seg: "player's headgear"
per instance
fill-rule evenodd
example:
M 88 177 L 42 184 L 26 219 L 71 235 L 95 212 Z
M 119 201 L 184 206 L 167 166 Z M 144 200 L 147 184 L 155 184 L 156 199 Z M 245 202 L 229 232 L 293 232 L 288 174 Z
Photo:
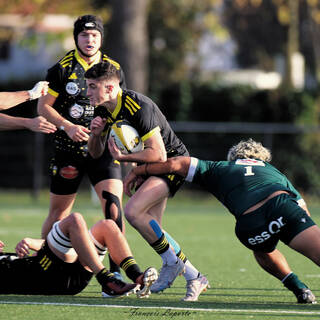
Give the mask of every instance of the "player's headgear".
M 78 34 L 84 30 L 96 30 L 100 32 L 101 36 L 101 42 L 102 42 L 104 34 L 103 22 L 102 21 L 99 17 L 92 15 L 85 15 L 78 17 L 74 24 L 74 29 L 73 31 L 74 39 L 77 46 L 77 40 Z
M 227 160 L 229 161 L 233 161 L 239 159 L 252 159 L 261 160 L 266 162 L 270 162 L 271 160 L 271 151 L 266 148 L 259 142 L 254 141 L 251 137 L 246 141 L 241 141 L 236 145 L 230 148 L 230 149 L 227 156 Z

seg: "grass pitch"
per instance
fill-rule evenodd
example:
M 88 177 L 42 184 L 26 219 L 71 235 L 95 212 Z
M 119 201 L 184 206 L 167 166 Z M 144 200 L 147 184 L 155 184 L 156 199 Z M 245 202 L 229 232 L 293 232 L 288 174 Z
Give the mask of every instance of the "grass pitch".
M 185 295 L 185 279 L 179 276 L 172 287 L 160 294 L 153 294 L 147 299 L 138 299 L 134 296 L 115 299 L 105 299 L 100 296 L 100 287 L 94 278 L 90 285 L 78 296 L 32 296 L 0 295 L 0 319 L 47 320 L 66 319 L 70 320 L 91 319 L 226 319 L 234 320 L 255 319 L 320 319 L 320 296 L 319 287 L 320 269 L 307 259 L 282 244 L 278 247 L 285 255 L 294 272 L 308 285 L 319 298 L 319 304 L 311 305 L 297 305 L 293 294 L 284 288 L 281 283 L 258 267 L 250 251 L 241 245 L 234 235 L 234 219 L 223 206 L 213 199 L 210 195 L 183 191 L 170 200 L 164 217 L 164 227 L 180 244 L 184 252 L 193 264 L 208 277 L 211 287 L 207 292 L 202 294 L 198 302 L 188 303 L 179 300 Z M 16 243 L 24 237 L 39 237 L 42 223 L 48 212 L 49 196 L 46 192 L 42 194 L 36 203 L 26 194 L 15 192 L 1 192 L 0 197 L 0 239 L 6 243 L 6 251 L 13 251 Z M 132 227 L 126 223 L 126 232 L 127 238 L 136 259 L 142 270 L 151 265 L 160 268 L 161 260 Z M 92 203 L 89 193 L 80 192 L 74 210 L 82 213 L 90 226 L 102 217 L 100 207 Z M 315 221 L 320 224 L 320 207 L 317 200 L 311 200 L 308 206 Z

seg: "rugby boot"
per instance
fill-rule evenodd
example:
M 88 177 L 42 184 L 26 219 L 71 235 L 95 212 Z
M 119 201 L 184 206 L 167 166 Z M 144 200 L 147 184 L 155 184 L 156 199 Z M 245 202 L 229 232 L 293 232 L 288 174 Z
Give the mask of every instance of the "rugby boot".
M 164 290 L 170 287 L 179 274 L 181 274 L 184 272 L 185 266 L 182 260 L 178 259 L 176 263 L 174 265 L 170 265 L 164 264 L 163 265 L 161 269 L 160 274 L 157 281 L 150 287 L 150 289 L 152 293 L 156 293 Z

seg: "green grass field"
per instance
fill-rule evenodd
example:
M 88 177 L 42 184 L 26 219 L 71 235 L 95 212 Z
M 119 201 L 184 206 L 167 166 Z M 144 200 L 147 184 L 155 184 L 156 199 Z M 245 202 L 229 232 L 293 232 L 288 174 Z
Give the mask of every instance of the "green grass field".
M 0 319 L 42 320 L 119 319 L 246 319 L 320 319 L 320 304 L 310 305 L 297 305 L 293 294 L 284 288 L 280 282 L 270 276 L 258 267 L 251 253 L 239 243 L 234 234 L 234 218 L 218 203 L 208 195 L 186 192 L 178 192 L 174 199 L 169 200 L 164 220 L 164 228 L 179 241 L 184 252 L 195 266 L 208 277 L 211 287 L 207 292 L 202 294 L 198 302 L 188 303 L 179 301 L 185 295 L 185 282 L 183 277 L 178 277 L 172 287 L 161 294 L 155 294 L 146 299 L 138 299 L 134 296 L 115 299 L 105 299 L 100 296 L 100 288 L 95 278 L 81 294 L 72 297 L 64 296 L 30 296 L 0 295 Z M 48 211 L 48 194 L 44 193 L 35 204 L 27 194 L 2 192 L 0 196 L 0 239 L 7 244 L 6 251 L 14 251 L 15 244 L 25 236 L 39 237 L 42 223 Z M 284 253 L 293 270 L 313 291 L 320 298 L 319 286 L 320 269 L 305 258 L 280 244 L 278 248 Z M 161 260 L 134 229 L 127 224 L 126 229 L 127 238 L 135 257 L 142 269 L 150 265 L 160 268 Z M 74 210 L 83 213 L 89 226 L 102 217 L 100 207 L 92 204 L 89 194 L 80 192 Z M 320 203 L 314 200 L 308 203 L 315 222 L 320 223 Z

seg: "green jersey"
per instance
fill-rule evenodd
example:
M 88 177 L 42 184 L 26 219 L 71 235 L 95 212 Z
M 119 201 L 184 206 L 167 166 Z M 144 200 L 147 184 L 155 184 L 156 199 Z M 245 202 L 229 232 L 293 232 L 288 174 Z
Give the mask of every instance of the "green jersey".
M 290 192 L 295 198 L 297 202 L 302 199 L 299 193 L 282 173 L 270 164 L 261 160 L 247 159 L 238 159 L 235 161 L 208 161 L 191 158 L 191 162 L 186 180 L 192 182 L 199 184 L 212 194 L 227 207 L 230 212 L 237 218 L 248 209 L 269 196 L 271 194 L 276 191 L 282 190 Z

